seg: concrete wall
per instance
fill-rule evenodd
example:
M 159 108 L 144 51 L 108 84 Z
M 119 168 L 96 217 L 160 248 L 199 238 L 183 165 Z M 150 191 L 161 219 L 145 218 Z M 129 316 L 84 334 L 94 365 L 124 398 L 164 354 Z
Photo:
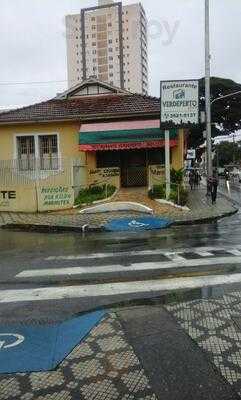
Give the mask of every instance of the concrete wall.
M 16 158 L 16 135 L 25 135 L 54 134 L 58 134 L 59 140 L 59 149 L 60 151 L 59 158 L 63 157 L 65 158 L 69 157 L 78 158 L 85 164 L 85 152 L 80 152 L 78 147 L 79 143 L 79 139 L 78 134 L 80 127 L 80 123 L 64 122 L 58 122 L 60 123 L 37 124 L 27 125 L 22 125 L 0 126 L 0 160 L 10 160 Z
M 107 184 L 109 185 L 113 185 L 117 188 L 121 187 L 120 186 L 120 169 L 118 168 L 101 168 L 97 169 L 89 169 L 88 172 L 88 185 L 94 185 L 98 186 Z
M 70 208 L 74 205 L 74 200 L 73 165 L 78 165 L 82 166 L 79 171 L 80 185 L 87 184 L 86 167 L 86 154 L 79 151 L 78 142 L 79 123 L 69 123 L 62 122 L 58 123 L 23 125 L 0 126 L 0 211 L 13 211 L 26 212 L 47 211 Z M 43 135 L 46 134 L 57 134 L 59 151 L 58 155 L 59 161 L 59 170 L 49 171 L 43 171 L 37 168 L 33 171 L 23 171 L 19 169 L 16 159 L 17 155 L 16 140 L 16 135 Z

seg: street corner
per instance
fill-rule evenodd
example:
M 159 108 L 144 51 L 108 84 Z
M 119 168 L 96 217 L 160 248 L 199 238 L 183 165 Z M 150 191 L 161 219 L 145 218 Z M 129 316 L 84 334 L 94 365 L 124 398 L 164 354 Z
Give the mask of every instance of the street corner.
M 74 348 L 82 342 L 95 326 L 97 326 L 104 317 L 106 312 L 101 310 L 70 318 L 70 319 L 57 323 L 40 324 L 42 323 L 32 325 L 24 324 L 0 325 L 0 374 L 12 373 L 35 372 L 50 371 L 57 367 L 68 355 Z
M 103 226 L 104 230 L 111 232 L 129 231 L 133 231 L 154 230 L 168 228 L 174 222 L 170 219 L 165 217 L 147 216 L 149 217 L 126 218 L 120 218 L 111 220 Z

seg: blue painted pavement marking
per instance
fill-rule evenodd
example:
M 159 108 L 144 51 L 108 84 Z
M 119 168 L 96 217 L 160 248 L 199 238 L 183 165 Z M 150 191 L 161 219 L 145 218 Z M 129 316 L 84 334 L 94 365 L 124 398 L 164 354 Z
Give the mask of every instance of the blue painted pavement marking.
M 105 311 L 97 311 L 56 324 L 51 325 L 29 326 L 16 325 L 0 326 L 0 373 L 33 372 L 53 370 L 73 349 L 77 345 L 81 342 L 94 326 L 98 324 L 105 314 Z
M 146 217 L 143 217 L 134 219 L 132 218 L 113 219 L 104 226 L 105 230 L 114 232 L 117 231 L 134 231 L 147 230 L 162 229 L 167 227 L 171 225 L 172 221 L 170 219 L 158 217 L 150 216 Z

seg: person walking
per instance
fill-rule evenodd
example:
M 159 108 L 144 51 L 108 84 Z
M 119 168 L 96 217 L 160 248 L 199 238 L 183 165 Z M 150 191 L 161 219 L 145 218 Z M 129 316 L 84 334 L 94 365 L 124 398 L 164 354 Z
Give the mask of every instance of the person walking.
M 216 202 L 217 196 L 218 180 L 218 176 L 216 170 L 213 176 L 212 183 L 211 196 L 212 200 L 212 204 L 215 204 Z
M 189 182 L 191 190 L 193 190 L 195 183 L 195 179 L 194 172 L 192 169 L 189 173 Z

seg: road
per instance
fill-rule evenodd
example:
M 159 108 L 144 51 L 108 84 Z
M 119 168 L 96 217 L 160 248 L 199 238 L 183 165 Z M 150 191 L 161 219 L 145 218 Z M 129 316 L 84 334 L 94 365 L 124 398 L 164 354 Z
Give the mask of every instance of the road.
M 241 213 L 232 217 L 213 224 L 170 228 L 162 231 L 158 231 L 122 234 L 102 233 L 82 235 L 78 234 L 52 234 L 0 231 L 0 271 L 0 319 L 4 321 L 26 319 L 42 319 L 47 318 L 60 319 L 67 315 L 95 308 L 137 299 L 163 296 L 172 293 L 198 292 L 201 298 L 211 291 L 217 291 L 224 286 L 228 288 L 240 287 L 241 277 Z
M 212 224 L 174 227 L 161 231 L 135 233 L 67 234 L 28 233 L 0 230 L 0 353 L 2 358 L 0 380 L 0 400 L 53 398 L 57 400 L 68 399 L 122 399 L 127 398 L 144 399 L 238 400 L 241 396 L 240 357 L 241 242 L 241 212 L 234 216 Z M 81 311 L 97 311 L 77 316 Z M 140 307 L 129 307 L 136 304 Z

